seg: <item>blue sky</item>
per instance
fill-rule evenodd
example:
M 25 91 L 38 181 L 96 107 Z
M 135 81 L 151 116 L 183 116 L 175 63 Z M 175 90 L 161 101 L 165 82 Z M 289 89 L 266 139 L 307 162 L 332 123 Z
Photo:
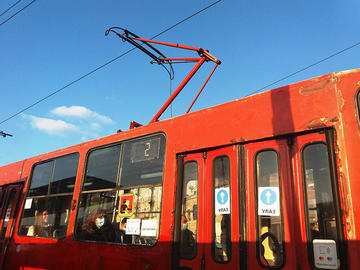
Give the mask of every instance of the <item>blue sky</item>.
M 360 0 L 272 1 L 267 0 L 235 1 L 223 0 L 211 8 L 158 37 L 157 40 L 206 48 L 222 62 L 192 110 L 197 110 L 243 97 L 279 79 L 360 41 L 359 31 L 360 19 Z M 132 48 L 114 35 L 104 36 L 105 30 L 112 26 L 121 26 L 145 38 L 153 36 L 214 2 L 205 0 L 197 1 L 142 1 L 78 0 L 48 1 L 38 0 L 16 16 L 0 27 L 0 122 L 17 112 L 119 55 Z M 36 155 L 115 133 L 119 129 L 126 130 L 132 120 L 144 124 L 148 123 L 169 96 L 169 76 L 161 67 L 149 64 L 150 58 L 139 51 L 134 51 L 76 83 L 34 107 L 0 125 L 0 130 L 10 133 L 13 137 L 0 138 L 0 166 Z M 337 71 L 359 68 L 360 45 L 341 54 L 265 90 Z M 213 65 L 208 62 L 183 91 L 173 105 L 173 115 L 179 115 L 184 113 Z M 175 78 L 172 83 L 174 89 L 191 68 L 190 64 L 175 66 Z M 185 56 L 194 57 L 194 53 L 158 46 L 167 57 Z M 23 0 L 10 11 L 0 17 L 0 23 L 31 1 Z M 0 4 L 0 14 L 17 1 L 13 0 L 3 0 Z M 168 110 L 161 119 L 170 118 Z

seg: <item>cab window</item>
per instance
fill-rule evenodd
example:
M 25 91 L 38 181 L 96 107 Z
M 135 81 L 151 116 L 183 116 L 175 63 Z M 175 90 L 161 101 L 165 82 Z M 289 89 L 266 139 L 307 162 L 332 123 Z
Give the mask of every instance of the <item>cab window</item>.
M 79 158 L 78 153 L 73 154 L 57 158 L 35 165 L 33 169 L 28 192 L 25 201 L 19 228 L 19 234 L 24 236 L 48 238 L 61 238 L 65 236 L 69 220 L 71 204 L 77 171 Z
M 141 245 L 150 246 L 155 244 L 159 236 L 162 191 L 164 156 L 165 152 L 165 137 L 161 135 L 156 135 L 98 149 L 93 150 L 88 154 L 86 171 L 79 200 L 80 204 L 78 212 L 75 232 L 77 239 L 87 241 L 116 243 L 126 245 Z

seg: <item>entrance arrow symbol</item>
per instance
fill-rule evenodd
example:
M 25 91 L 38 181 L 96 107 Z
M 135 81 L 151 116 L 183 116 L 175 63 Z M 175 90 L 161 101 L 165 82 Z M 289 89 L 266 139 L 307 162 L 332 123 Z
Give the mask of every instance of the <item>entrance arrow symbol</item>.
M 224 196 L 225 196 L 224 192 L 221 192 L 220 194 L 221 198 L 221 202 L 224 203 Z
M 267 191 L 265 195 L 267 199 L 267 204 L 270 204 L 271 192 L 269 191 Z

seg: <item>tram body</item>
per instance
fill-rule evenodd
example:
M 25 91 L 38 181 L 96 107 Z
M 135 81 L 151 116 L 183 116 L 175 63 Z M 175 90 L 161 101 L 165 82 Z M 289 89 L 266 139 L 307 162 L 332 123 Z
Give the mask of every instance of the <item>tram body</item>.
M 322 76 L 170 119 L 156 122 L 96 140 L 73 146 L 0 167 L 1 212 L 0 235 L 2 269 L 152 269 L 360 269 L 360 242 L 360 172 L 358 168 L 360 159 L 359 109 L 360 69 Z M 106 211 L 106 220 L 111 226 L 111 236 L 97 239 L 83 233 L 91 213 L 98 207 Z M 30 232 L 39 216 L 45 209 L 48 216 L 46 234 Z M 121 220 L 127 220 L 126 230 L 121 232 Z

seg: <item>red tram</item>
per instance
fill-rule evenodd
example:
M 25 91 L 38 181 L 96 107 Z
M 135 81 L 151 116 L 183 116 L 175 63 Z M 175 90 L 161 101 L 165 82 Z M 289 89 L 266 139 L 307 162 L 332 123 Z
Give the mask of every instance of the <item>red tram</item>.
M 359 130 L 360 70 L 351 70 L 322 76 L 163 121 L 155 121 L 143 126 L 133 124 L 130 130 L 0 167 L 0 257 L 2 269 L 115 269 L 276 269 L 360 269 L 360 243 L 360 197 L 355 196 L 360 190 L 360 134 Z

